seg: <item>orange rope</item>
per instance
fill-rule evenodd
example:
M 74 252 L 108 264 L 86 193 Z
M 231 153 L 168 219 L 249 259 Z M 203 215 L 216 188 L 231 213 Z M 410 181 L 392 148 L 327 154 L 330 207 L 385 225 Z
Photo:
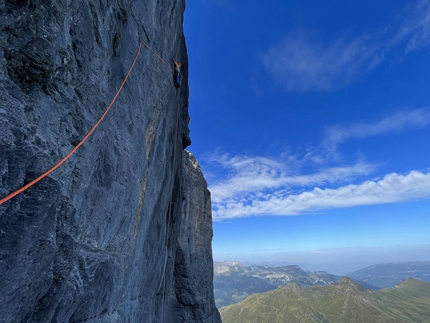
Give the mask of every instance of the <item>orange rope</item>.
M 150 46 L 143 41 L 141 41 L 150 51 L 160 59 L 160 61 L 162 61 L 171 71 L 173 74 L 173 70 L 172 67 L 161 58 Z
M 143 42 L 141 41 L 136 55 L 132 64 L 121 85 L 116 94 L 105 111 L 101 117 L 98 121 L 88 133 L 79 143 L 73 150 L 69 152 L 66 156 L 50 169 L 40 176 L 26 185 L 14 192 L 4 198 L 0 200 L 0 205 L 8 201 L 17 195 L 26 190 L 50 174 L 55 170 L 61 166 L 67 159 L 71 157 L 84 142 L 89 138 L 105 117 L 111 108 L 118 97 L 124 86 L 130 74 L 134 67 L 138 57 L 139 57 L 141 48 Z

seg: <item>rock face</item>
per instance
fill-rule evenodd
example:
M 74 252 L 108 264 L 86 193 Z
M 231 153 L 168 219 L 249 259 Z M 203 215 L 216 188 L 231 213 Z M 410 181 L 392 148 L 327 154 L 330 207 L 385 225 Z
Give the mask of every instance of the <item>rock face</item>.
M 138 50 L 140 41 L 144 41 L 168 63 L 172 57 L 183 64 L 183 85 L 177 91 L 173 85 L 171 70 L 144 46 L 127 82 L 114 105 L 92 136 L 60 167 L 37 184 L 0 206 L 0 322 L 220 322 L 213 300 L 211 274 L 211 257 L 210 200 L 202 200 L 202 206 L 189 199 L 187 183 L 198 177 L 185 164 L 186 176 L 182 170 L 182 150 L 190 143 L 188 125 L 187 55 L 182 26 L 185 0 L 138 1 L 134 0 L 51 0 L 0 0 L 0 199 L 26 184 L 53 166 L 73 149 L 95 124 L 111 101 L 124 78 Z M 208 197 L 206 188 L 200 193 Z M 195 161 L 186 154 L 193 166 Z
M 207 188 L 207 184 L 196 158 L 186 150 L 183 155 L 183 170 L 182 193 L 183 202 L 182 209 L 182 224 L 176 251 L 175 266 L 175 280 L 174 289 L 177 296 L 172 295 L 172 304 L 179 309 L 174 315 L 169 318 L 168 322 L 221 322 L 218 311 L 207 304 L 215 304 L 213 288 L 213 263 L 211 241 L 213 235 L 210 193 Z

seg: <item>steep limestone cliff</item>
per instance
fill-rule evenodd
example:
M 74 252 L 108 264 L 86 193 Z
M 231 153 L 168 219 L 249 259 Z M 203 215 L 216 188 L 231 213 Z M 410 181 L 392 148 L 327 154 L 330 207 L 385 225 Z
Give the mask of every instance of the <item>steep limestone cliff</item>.
M 183 170 L 182 193 L 183 202 L 182 209 L 182 223 L 176 251 L 175 266 L 175 282 L 174 286 L 177 296 L 172 298 L 172 304 L 179 309 L 168 321 L 173 322 L 195 322 L 205 317 L 204 322 L 221 322 L 218 311 L 207 304 L 215 304 L 213 288 L 213 262 L 211 244 L 213 234 L 212 227 L 212 217 L 210 193 L 207 188 L 207 184 L 197 160 L 190 152 L 184 150 L 183 159 Z
M 0 0 L 0 199 L 32 180 L 54 165 L 76 146 L 102 115 L 124 78 L 136 54 L 140 41 L 145 41 L 168 63 L 172 57 L 183 63 L 183 86 L 177 91 L 173 85 L 171 70 L 146 48 L 142 48 L 134 69 L 112 109 L 94 133 L 67 162 L 34 186 L 0 206 L 0 322 L 220 322 L 213 300 L 211 255 L 210 202 L 203 199 L 201 207 L 189 198 L 188 184 L 196 176 L 186 165 L 196 163 L 186 152 L 185 177 L 182 168 L 182 149 L 190 144 L 188 125 L 187 55 L 182 26 L 185 0 L 140 1 L 136 0 L 18 0 Z

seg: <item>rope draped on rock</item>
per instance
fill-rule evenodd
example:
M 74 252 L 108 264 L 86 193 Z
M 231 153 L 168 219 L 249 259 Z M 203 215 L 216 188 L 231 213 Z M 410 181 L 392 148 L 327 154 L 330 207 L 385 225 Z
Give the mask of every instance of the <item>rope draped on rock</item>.
M 166 63 L 148 44 L 141 40 L 139 44 L 137 52 L 133 61 L 124 79 L 112 100 L 98 121 L 80 142 L 62 159 L 56 164 L 44 173 L 24 186 L 5 197 L 0 200 L 0 205 L 10 200 L 14 197 L 23 192 L 40 181 L 44 178 L 49 175 L 58 168 L 72 156 L 94 132 L 103 120 L 117 99 L 123 88 L 133 69 L 140 54 L 141 50 L 142 44 L 146 46 L 158 59 L 170 69 L 173 75 L 173 70 L 171 66 Z

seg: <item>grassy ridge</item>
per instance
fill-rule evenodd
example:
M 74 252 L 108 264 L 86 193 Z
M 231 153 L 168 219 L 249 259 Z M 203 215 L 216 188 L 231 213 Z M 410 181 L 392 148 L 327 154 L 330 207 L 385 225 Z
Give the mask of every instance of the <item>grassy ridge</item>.
M 296 265 L 277 267 L 270 267 L 253 265 L 249 266 L 244 266 L 241 262 L 234 261 L 232 262 L 214 262 L 214 291 L 216 303 L 218 308 L 242 301 L 252 294 L 266 292 L 288 284 L 294 282 L 301 286 L 325 285 L 336 282 L 340 277 L 322 271 L 316 272 L 306 272 Z
M 328 286 L 315 286 L 308 288 L 301 287 L 294 283 L 262 294 L 255 294 L 238 304 L 227 306 L 220 309 L 223 323 L 340 323 L 394 323 L 417 322 L 430 322 L 430 283 L 411 279 L 401 282 L 396 288 L 373 291 L 362 287 L 348 278 L 342 278 L 339 282 Z

